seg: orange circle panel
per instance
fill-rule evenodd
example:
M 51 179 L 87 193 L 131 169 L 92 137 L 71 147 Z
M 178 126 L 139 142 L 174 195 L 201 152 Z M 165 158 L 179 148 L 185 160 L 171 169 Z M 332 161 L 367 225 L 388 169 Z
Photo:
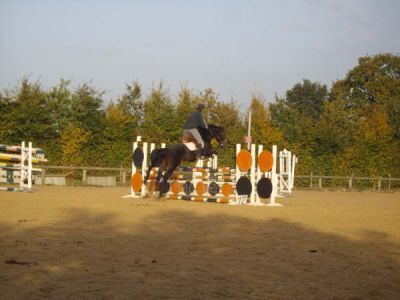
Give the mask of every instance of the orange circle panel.
M 195 188 L 198 195 L 200 195 L 204 194 L 207 190 L 207 185 L 202 182 L 199 182 L 196 184 L 196 188 Z
M 224 183 L 222 186 L 222 194 L 226 197 L 227 197 L 232 194 L 233 190 L 233 189 L 232 185 L 228 184 L 229 183 Z
M 236 158 L 236 162 L 238 167 L 240 171 L 247 171 L 251 168 L 252 164 L 252 160 L 251 153 L 247 150 L 241 150 L 238 154 Z
M 134 192 L 139 192 L 141 190 L 142 184 L 143 183 L 142 176 L 140 172 L 136 172 L 132 177 L 132 188 Z
M 182 186 L 179 182 L 175 181 L 171 184 L 171 189 L 172 193 L 176 195 L 180 192 L 181 192 L 182 188 Z
M 262 172 L 267 172 L 271 170 L 274 162 L 272 154 L 268 150 L 264 150 L 259 156 L 258 159 L 258 163 L 259 167 Z

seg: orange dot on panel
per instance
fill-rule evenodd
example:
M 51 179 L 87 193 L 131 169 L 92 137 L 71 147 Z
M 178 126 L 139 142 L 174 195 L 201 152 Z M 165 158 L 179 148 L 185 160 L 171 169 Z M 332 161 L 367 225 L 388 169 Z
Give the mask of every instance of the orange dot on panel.
M 179 182 L 175 181 L 171 184 L 171 189 L 172 193 L 176 195 L 176 194 L 180 193 L 182 189 L 182 185 Z
M 233 190 L 233 189 L 232 185 L 228 184 L 229 183 L 224 183 L 222 186 L 222 194 L 226 197 L 227 197 L 232 194 Z
M 267 172 L 271 170 L 274 162 L 273 157 L 270 151 L 266 150 L 265 150 L 259 155 L 258 159 L 258 163 L 259 167 L 262 172 Z
M 132 177 L 132 188 L 134 192 L 139 192 L 141 190 L 142 184 L 143 183 L 142 176 L 140 172 L 136 172 Z
M 238 167 L 240 171 L 247 171 L 251 168 L 252 162 L 252 158 L 251 153 L 247 150 L 241 150 L 238 154 L 236 158 L 236 162 Z
M 196 188 L 195 188 L 198 195 L 200 195 L 204 194 L 207 190 L 207 185 L 202 182 L 199 182 L 196 184 Z

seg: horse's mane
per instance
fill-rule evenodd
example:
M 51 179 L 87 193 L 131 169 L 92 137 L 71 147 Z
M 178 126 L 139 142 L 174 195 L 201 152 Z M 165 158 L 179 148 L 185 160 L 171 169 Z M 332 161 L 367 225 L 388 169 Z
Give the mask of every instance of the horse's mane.
M 207 124 L 208 128 L 214 128 L 221 127 L 214 124 Z
M 208 129 L 198 127 L 199 132 L 203 139 L 208 141 L 212 138 L 212 134 L 211 134 L 210 130 L 213 130 L 218 129 L 223 127 L 212 124 L 207 124 L 208 128 Z

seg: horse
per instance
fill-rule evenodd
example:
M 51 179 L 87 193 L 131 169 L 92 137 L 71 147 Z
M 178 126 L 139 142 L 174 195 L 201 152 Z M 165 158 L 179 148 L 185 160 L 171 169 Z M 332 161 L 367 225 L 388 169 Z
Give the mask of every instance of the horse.
M 148 169 L 144 181 L 145 185 L 151 173 L 152 168 L 159 167 L 159 168 L 156 180 L 156 186 L 158 186 L 163 173 L 165 172 L 162 183 L 166 185 L 169 178 L 182 161 L 191 162 L 196 161 L 197 150 L 192 151 L 186 146 L 184 142 L 195 142 L 195 139 L 190 135 L 188 136 L 184 136 L 181 143 L 171 145 L 167 148 L 156 149 L 151 152 L 150 159 L 151 163 Z M 199 132 L 203 139 L 204 143 L 201 153 L 203 157 L 210 157 L 216 153 L 211 146 L 212 139 L 215 139 L 221 147 L 224 145 L 225 136 L 224 127 L 210 124 L 209 123 L 208 128 L 198 128 Z M 162 191 L 160 189 L 160 197 L 163 195 Z

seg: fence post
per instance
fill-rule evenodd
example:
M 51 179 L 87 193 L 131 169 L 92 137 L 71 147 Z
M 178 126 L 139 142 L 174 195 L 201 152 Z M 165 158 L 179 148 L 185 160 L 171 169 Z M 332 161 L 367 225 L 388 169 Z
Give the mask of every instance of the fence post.
M 82 181 L 85 185 L 86 181 L 86 169 L 83 169 L 82 174 Z
M 381 191 L 381 179 L 378 179 L 378 191 Z
M 42 168 L 41 177 L 41 184 L 44 185 L 45 185 L 45 175 L 46 171 L 45 167 Z
M 319 177 L 318 182 L 319 185 L 319 189 L 322 189 L 322 177 Z
M 349 179 L 349 189 L 351 192 L 352 188 L 352 183 L 354 174 L 352 171 L 351 177 Z
M 126 172 L 124 169 L 122 172 L 122 184 L 125 185 L 126 181 Z
M 311 172 L 310 177 L 310 189 L 314 188 L 313 187 L 313 172 Z
M 392 175 L 388 174 L 388 190 L 390 193 L 391 189 L 391 176 Z

